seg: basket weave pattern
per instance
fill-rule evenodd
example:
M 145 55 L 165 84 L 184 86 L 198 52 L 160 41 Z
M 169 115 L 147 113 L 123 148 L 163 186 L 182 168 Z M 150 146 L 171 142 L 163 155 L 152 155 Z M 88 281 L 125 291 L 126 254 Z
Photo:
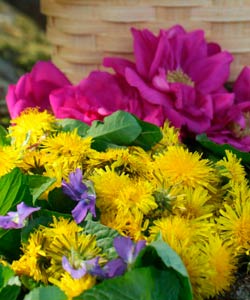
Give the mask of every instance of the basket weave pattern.
M 47 17 L 47 36 L 53 47 L 52 59 L 57 66 L 62 69 L 75 84 L 94 69 L 101 68 L 103 56 L 120 56 L 133 59 L 133 44 L 130 28 L 135 27 L 139 29 L 147 28 L 157 34 L 161 28 L 168 28 L 176 24 L 180 24 L 188 30 L 201 28 L 205 31 L 207 40 L 217 42 L 225 49 L 231 52 L 235 57 L 231 70 L 231 76 L 230 80 L 234 80 L 243 65 L 250 65 L 250 0 L 245 0 L 128 0 L 41 0 L 41 10 Z

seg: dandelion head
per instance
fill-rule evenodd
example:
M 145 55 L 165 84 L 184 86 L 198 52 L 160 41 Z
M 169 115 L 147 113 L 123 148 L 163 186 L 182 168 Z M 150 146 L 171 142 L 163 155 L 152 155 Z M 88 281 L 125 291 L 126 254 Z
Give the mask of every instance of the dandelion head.
M 40 281 L 44 283 L 48 283 L 48 277 L 47 268 L 49 267 L 50 263 L 49 259 L 46 252 L 46 248 L 48 244 L 48 242 L 45 237 L 42 230 L 38 229 L 33 233 L 31 233 L 27 243 L 23 244 L 22 250 L 23 254 L 19 260 L 13 261 L 11 267 L 16 274 L 22 276 L 20 275 L 25 275 L 32 278 L 36 281 Z
M 209 286 L 209 290 L 207 295 L 203 294 L 206 297 L 214 297 L 219 294 L 223 294 L 226 291 L 230 290 L 231 285 L 233 284 L 235 279 L 234 274 L 236 270 L 237 261 L 234 255 L 232 248 L 227 245 L 218 235 L 209 235 L 208 241 L 204 245 L 201 249 L 207 257 L 207 261 L 209 265 L 210 272 L 207 276 L 207 286 Z
M 54 217 L 54 221 L 51 226 L 44 229 L 44 233 L 50 242 L 47 248 L 47 253 L 51 258 L 51 265 L 48 271 L 49 271 L 52 277 L 58 279 L 61 275 L 64 270 L 62 264 L 62 259 L 65 255 L 72 267 L 76 269 L 80 268 L 81 263 L 96 257 L 100 254 L 101 250 L 99 247 L 97 247 L 95 236 L 89 234 L 85 234 L 82 227 L 78 226 L 74 221 L 67 220 L 63 218 L 58 219 L 57 221 Z
M 182 186 L 194 188 L 201 186 L 211 191 L 215 192 L 214 184 L 217 179 L 217 177 L 211 164 L 207 159 L 202 159 L 200 154 L 196 152 L 192 153 L 182 147 L 178 146 L 170 146 L 167 151 L 161 154 L 155 156 L 155 166 L 159 171 L 158 173 L 167 181 L 173 185 L 177 184 L 181 184 Z
M 250 201 L 246 202 L 238 198 L 237 197 L 231 205 L 227 204 L 228 203 L 224 204 L 224 208 L 220 210 L 220 215 L 217 220 L 217 227 L 221 236 L 224 238 L 222 239 L 229 242 L 238 254 L 244 252 L 249 249 L 250 243 Z
M 13 146 L 3 146 L 5 147 L 0 147 L 0 167 L 1 165 L 0 172 L 0 176 L 2 176 L 8 173 L 13 169 L 18 166 L 18 164 L 22 161 L 21 156 L 22 156 L 20 150 Z
M 177 146 L 181 144 L 180 138 L 180 134 L 178 129 L 170 125 L 169 121 L 165 121 L 165 122 L 161 130 L 162 132 L 163 137 L 162 138 L 152 149 L 152 153 L 157 154 L 155 153 L 160 153 L 166 151 L 169 146 Z
M 38 144 L 38 145 L 45 139 L 49 132 L 53 130 L 55 126 L 55 117 L 51 114 L 46 111 L 41 112 L 36 108 L 28 108 L 21 113 L 17 118 L 11 120 L 11 127 L 9 127 L 9 134 L 11 138 L 13 143 L 18 146 L 25 146 L 32 147 Z
M 226 155 L 222 160 L 221 160 L 216 163 L 216 166 L 219 167 L 219 171 L 220 175 L 225 177 L 234 182 L 239 183 L 243 182 L 245 180 L 246 174 L 246 173 L 242 164 L 241 163 L 241 159 L 237 158 L 237 156 L 231 152 L 227 150 L 225 151 Z
M 64 291 L 68 298 L 68 300 L 72 300 L 75 297 L 79 295 L 83 292 L 89 289 L 95 285 L 96 281 L 95 277 L 94 277 L 89 274 L 84 275 L 81 279 L 76 279 L 72 278 L 68 272 L 64 272 L 66 273 L 63 273 L 60 279 L 60 280 L 52 278 L 49 278 L 49 281 L 53 284 L 57 286 L 63 291 Z

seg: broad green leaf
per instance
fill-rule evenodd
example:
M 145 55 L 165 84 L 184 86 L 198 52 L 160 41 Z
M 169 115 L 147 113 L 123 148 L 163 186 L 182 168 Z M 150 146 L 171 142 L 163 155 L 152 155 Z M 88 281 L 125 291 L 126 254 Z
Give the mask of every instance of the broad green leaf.
M 27 175 L 29 188 L 33 198 L 33 202 L 34 206 L 36 204 L 36 200 L 52 185 L 56 180 L 55 178 L 52 178 L 40 175 L 36 174 L 38 175 Z
M 134 265 L 135 268 L 149 266 L 154 265 L 152 266 L 157 266 L 158 269 L 172 269 L 176 274 L 179 279 L 180 285 L 180 296 L 179 300 L 192 300 L 192 290 L 191 285 L 187 271 L 181 259 L 175 251 L 170 247 L 159 237 L 158 239 L 150 244 L 140 252 L 138 256 Z
M 18 299 L 18 295 L 19 295 L 21 290 L 20 286 L 14 285 L 9 285 L 5 287 L 1 290 L 0 295 L 0 299 L 13 300 L 14 300 Z
M 96 236 L 97 245 L 103 250 L 103 252 L 107 254 L 108 259 L 111 259 L 117 257 L 116 251 L 115 250 L 113 246 L 113 241 L 115 237 L 119 235 L 119 234 L 116 230 L 112 229 L 111 228 L 101 224 L 97 221 L 98 222 L 90 220 L 87 216 L 87 220 L 83 225 L 85 232 Z
M 142 130 L 140 134 L 133 143 L 133 145 L 139 146 L 145 150 L 149 150 L 157 143 L 161 140 L 163 136 L 161 131 L 160 127 L 157 126 L 153 124 L 146 122 L 143 121 L 137 118 L 136 118 L 138 123 L 140 124 Z
M 81 295 L 72 299 L 77 300 L 101 300 L 105 299 L 112 300 L 164 300 L 168 299 L 175 300 L 179 300 L 180 287 L 178 278 L 173 270 L 158 270 L 153 267 L 149 267 L 145 268 L 141 268 L 130 271 L 121 276 L 108 280 L 106 280 L 81 294 Z
M 7 131 L 4 127 L 0 125 L 0 146 L 5 146 L 10 144 L 10 140 L 7 136 L 8 132 Z
M 19 280 L 15 275 L 14 277 L 14 272 L 7 266 L 0 265 L 0 299 L 16 300 L 20 292 L 20 286 L 21 284 Z
M 111 115 L 106 117 L 103 122 L 98 121 L 94 121 L 88 131 L 86 136 L 90 136 L 94 138 L 94 140 L 101 139 L 110 143 L 120 145 L 129 145 L 138 137 L 141 132 L 141 128 L 137 121 L 135 117 L 128 113 L 124 111 L 117 111 Z
M 21 238 L 21 230 L 19 229 L 13 229 L 11 230 L 5 230 L 4 234 L 1 236 L 0 241 L 0 254 L 10 260 L 17 259 L 18 259 L 20 254 Z
M 79 135 L 83 137 L 85 136 L 89 128 L 89 126 L 85 123 L 82 122 L 78 120 L 67 118 L 63 119 L 59 119 L 57 122 L 60 127 L 61 130 L 67 132 L 71 132 L 75 129 L 77 129 L 78 136 Z
M 19 203 L 23 201 L 27 204 L 31 204 L 32 202 L 32 197 L 30 193 L 28 185 L 26 176 L 22 174 L 20 170 L 16 168 L 9 173 L 5 175 L 0 178 L 0 215 L 5 215 L 11 208 L 15 208 L 15 206 Z
M 250 153 L 240 151 L 228 144 L 218 144 L 210 140 L 209 139 L 206 135 L 207 134 L 201 134 L 196 137 L 196 140 L 206 149 L 207 149 L 219 157 L 217 158 L 220 159 L 224 156 L 225 156 L 225 150 L 228 150 L 235 154 L 238 158 L 241 158 L 242 162 L 248 164 L 250 163 Z
M 14 276 L 14 272 L 13 271 L 10 267 L 6 266 L 3 266 L 1 263 L 0 266 L 0 290 L 7 285 L 9 280 L 10 280 L 10 278 Z
M 73 210 L 77 203 L 70 198 L 64 192 L 63 194 L 62 188 L 56 188 L 49 192 L 48 199 L 49 209 L 53 211 L 56 211 L 62 213 L 71 214 L 72 209 Z
M 57 287 L 55 286 L 48 286 L 44 287 L 40 287 L 33 289 L 30 293 L 25 296 L 24 300 L 67 300 L 68 298 L 64 293 L 64 292 Z

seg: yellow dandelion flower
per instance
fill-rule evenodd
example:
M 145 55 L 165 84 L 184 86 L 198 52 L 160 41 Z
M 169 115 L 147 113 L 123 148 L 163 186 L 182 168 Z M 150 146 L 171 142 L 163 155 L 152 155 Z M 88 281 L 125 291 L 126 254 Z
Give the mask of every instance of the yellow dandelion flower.
M 202 294 L 206 290 L 207 285 L 206 278 L 209 275 L 210 271 L 206 256 L 201 249 L 203 244 L 206 240 L 209 233 L 209 226 L 203 223 L 205 221 L 195 220 L 189 220 L 176 216 L 171 216 L 154 221 L 154 225 L 149 228 L 150 235 L 149 240 L 154 240 L 157 234 L 160 232 L 164 241 L 180 256 L 186 268 L 189 275 L 195 300 L 203 300 Z
M 171 127 L 169 121 L 166 121 L 164 124 L 162 129 L 161 129 L 163 136 L 159 143 L 158 143 L 153 147 L 151 151 L 154 153 L 157 153 L 166 151 L 169 146 L 176 146 L 181 144 L 180 138 L 179 137 L 180 135 L 179 130 L 172 126 Z
M 214 205 L 210 204 L 209 201 L 211 199 L 211 195 L 207 192 L 209 191 L 205 189 L 204 188 L 200 186 L 194 189 L 192 188 L 184 188 L 183 191 L 183 197 L 176 197 L 176 198 L 173 202 L 172 212 L 179 215 L 184 216 L 188 218 L 197 218 L 212 213 L 215 209 Z
M 42 146 L 42 153 L 53 156 L 55 159 L 62 156 L 67 157 L 69 160 L 72 156 L 79 157 L 85 157 L 89 155 L 92 151 L 91 146 L 92 138 L 90 137 L 83 138 L 77 134 L 77 130 L 73 130 L 72 132 L 60 132 L 54 135 L 50 136 L 45 140 L 43 141 Z
M 41 154 L 45 156 L 47 162 L 45 166 L 45 171 L 44 175 L 57 178 L 57 184 L 60 185 L 62 178 L 67 179 L 69 173 L 80 167 L 84 164 L 84 160 L 88 158 L 94 150 L 91 149 L 91 143 L 92 139 L 91 137 L 83 138 L 78 135 L 76 130 L 70 132 L 60 132 L 55 135 L 50 136 L 45 140 L 43 142 L 41 146 Z M 54 176 L 51 175 L 54 174 Z
M 1 165 L 0 172 L 0 176 L 2 176 L 8 173 L 13 169 L 18 166 L 18 165 L 21 161 L 21 154 L 20 150 L 19 150 L 13 146 L 3 146 L 5 147 L 0 147 L 0 167 Z
M 27 146 L 31 147 L 39 145 L 43 139 L 45 139 L 47 135 L 54 127 L 56 121 L 54 116 L 46 111 L 39 112 L 37 108 L 28 108 L 21 113 L 21 115 L 16 118 L 11 120 L 12 125 L 9 129 L 9 134 L 12 139 L 13 143 L 19 147 L 22 146 Z
M 69 221 L 62 218 L 58 220 L 54 219 L 54 223 L 49 227 L 44 228 L 44 234 L 50 242 L 46 249 L 48 255 L 51 259 L 51 264 L 48 271 L 53 278 L 59 279 L 64 270 L 62 266 L 62 257 L 66 256 L 69 261 L 75 268 L 79 267 L 82 261 L 89 260 L 99 255 L 101 251 L 101 249 L 97 247 L 96 242 L 95 236 L 84 234 L 83 229 L 79 226 L 73 221 Z
M 230 181 L 228 184 L 227 192 L 224 197 L 224 201 L 225 200 L 230 204 L 232 204 L 236 198 L 241 200 L 243 206 L 245 202 L 249 202 L 250 200 L 250 192 L 249 183 L 246 178 L 244 181 L 238 182 Z
M 212 226 L 205 218 L 188 219 L 178 216 L 173 215 L 168 217 L 160 219 L 154 221 L 153 224 L 149 229 L 151 240 L 155 238 L 158 233 L 161 232 L 164 241 L 170 245 L 174 250 L 176 247 L 176 245 L 182 245 L 188 246 L 203 239 L 208 233 L 211 230 Z
M 169 181 L 170 185 L 180 184 L 183 186 L 195 188 L 201 186 L 213 192 L 216 192 L 214 185 L 217 180 L 216 174 L 210 162 L 206 159 L 202 159 L 200 154 L 196 152 L 192 153 L 182 147 L 178 146 L 170 146 L 166 152 L 155 157 L 155 162 L 154 167 L 159 170 L 160 170 L 159 174 L 161 174 L 165 181 Z
M 95 190 L 97 197 L 96 201 L 96 205 L 101 211 L 105 210 L 109 210 L 116 209 L 116 204 L 115 206 L 114 200 L 118 197 L 121 190 L 126 189 L 130 185 L 131 181 L 128 175 L 123 173 L 119 174 L 113 169 L 107 166 L 104 170 L 100 169 L 97 169 L 94 174 L 88 177 L 94 184 Z
M 121 159 L 116 160 L 112 165 L 113 168 L 121 168 L 123 172 L 130 174 L 130 177 L 137 177 L 150 178 L 152 173 L 151 162 L 151 158 L 148 153 L 143 150 L 142 148 L 138 147 L 131 147 L 127 149 L 129 150 L 125 155 L 125 153 L 119 158 Z
M 234 182 L 236 182 L 240 183 L 245 180 L 246 174 L 243 165 L 241 165 L 241 159 L 237 158 L 237 156 L 231 152 L 227 150 L 224 152 L 226 153 L 226 157 L 216 163 L 216 164 L 219 168 L 219 173 L 223 176 L 228 178 Z
M 38 174 L 42 174 L 45 171 L 44 166 L 46 162 L 46 156 L 43 155 L 40 151 L 36 149 L 37 150 L 26 150 L 23 154 L 23 156 L 22 161 L 17 164 L 17 166 L 27 172 Z
M 123 157 L 128 155 L 129 149 L 127 148 L 110 148 L 105 151 L 101 152 L 99 152 L 97 151 L 92 153 L 92 154 L 89 158 L 88 162 L 87 171 L 88 173 L 92 173 L 93 170 L 99 168 L 105 168 L 106 166 L 110 166 L 116 161 L 121 161 Z
M 118 169 L 121 173 L 123 172 L 130 175 L 130 177 L 139 177 L 148 178 L 152 177 L 151 159 L 148 153 L 141 148 L 137 147 L 127 147 L 125 150 L 124 148 L 118 149 L 114 149 L 112 148 L 108 149 L 104 152 L 99 152 L 93 153 L 88 162 L 87 173 L 91 173 L 95 168 L 104 168 L 108 166 L 113 169 Z
M 145 220 L 143 214 L 137 210 L 123 210 L 115 211 L 105 212 L 101 214 L 101 223 L 107 226 L 116 230 L 122 235 L 128 236 L 134 240 L 137 241 L 144 238 L 144 232 L 147 229 L 149 222 L 148 220 Z
M 143 214 L 147 214 L 152 210 L 156 209 L 157 205 L 153 196 L 153 193 L 154 189 L 150 182 L 143 180 L 130 180 L 130 181 L 129 185 L 125 186 L 120 190 L 118 195 L 117 198 L 114 198 L 114 203 L 116 206 L 118 210 L 123 209 L 128 209 L 130 208 L 137 209 L 143 213 Z
M 207 257 L 201 250 L 203 241 L 191 244 L 187 247 L 184 245 L 178 245 L 176 244 L 174 249 L 179 256 L 182 260 L 184 265 L 185 266 L 189 276 L 192 288 L 194 300 L 204 300 L 204 295 L 209 294 L 210 290 L 210 286 L 207 279 L 212 271 L 210 270 Z
M 65 272 L 60 279 L 60 280 L 52 278 L 49 278 L 49 281 L 53 284 L 57 286 L 63 291 L 64 291 L 68 298 L 68 300 L 72 300 L 75 297 L 79 295 L 83 292 L 89 289 L 94 286 L 96 281 L 94 277 L 88 274 L 79 279 L 75 279 L 71 277 L 69 273 Z
M 236 198 L 233 202 L 231 207 L 228 203 L 224 204 L 224 209 L 220 209 L 220 218 L 216 219 L 217 223 L 217 227 L 223 239 L 229 241 L 232 245 L 234 247 L 235 251 L 241 253 L 249 249 L 250 243 L 250 201 L 243 201 L 239 198 Z
M 235 279 L 234 274 L 236 270 L 237 260 L 236 260 L 232 250 L 227 244 L 223 243 L 223 240 L 217 235 L 209 235 L 208 242 L 202 247 L 202 251 L 204 252 L 207 257 L 207 261 L 209 265 L 209 269 L 212 271 L 208 275 L 206 285 L 210 288 L 205 294 L 203 290 L 203 296 L 206 298 L 215 296 L 219 294 L 223 294 L 224 292 L 229 290 Z
M 11 266 L 14 272 L 18 275 L 25 275 L 32 278 L 36 281 L 41 281 L 47 284 L 48 280 L 47 267 L 49 263 L 49 260 L 46 254 L 46 247 L 48 244 L 42 230 L 38 229 L 33 233 L 31 233 L 27 243 L 22 246 L 23 256 L 18 260 L 13 261 Z

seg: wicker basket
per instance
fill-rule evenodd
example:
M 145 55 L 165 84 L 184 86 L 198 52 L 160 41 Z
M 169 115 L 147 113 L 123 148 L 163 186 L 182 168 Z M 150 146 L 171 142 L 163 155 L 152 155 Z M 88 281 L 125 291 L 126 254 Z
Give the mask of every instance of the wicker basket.
M 230 81 L 234 80 L 243 65 L 250 65 L 250 0 L 41 0 L 41 10 L 47 17 L 47 36 L 53 47 L 52 59 L 57 66 L 62 69 L 75 84 L 92 70 L 97 68 L 101 69 L 102 58 L 107 55 L 128 57 L 132 60 L 132 37 L 130 31 L 131 26 L 138 28 L 148 28 L 156 33 L 162 28 L 167 28 L 177 23 L 182 25 L 188 30 L 201 28 L 205 31 L 207 40 L 218 42 L 226 49 L 233 53 L 235 59 L 232 65 Z

